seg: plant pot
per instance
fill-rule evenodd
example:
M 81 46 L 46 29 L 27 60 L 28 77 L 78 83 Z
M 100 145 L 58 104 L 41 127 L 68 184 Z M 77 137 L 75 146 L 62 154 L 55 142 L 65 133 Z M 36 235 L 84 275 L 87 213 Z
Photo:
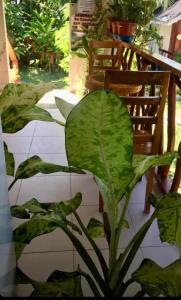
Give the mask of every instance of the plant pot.
M 136 23 L 132 23 L 119 21 L 112 21 L 111 27 L 112 29 L 113 38 L 116 39 L 118 39 L 125 42 L 131 42 L 134 36 L 136 29 L 137 24 Z

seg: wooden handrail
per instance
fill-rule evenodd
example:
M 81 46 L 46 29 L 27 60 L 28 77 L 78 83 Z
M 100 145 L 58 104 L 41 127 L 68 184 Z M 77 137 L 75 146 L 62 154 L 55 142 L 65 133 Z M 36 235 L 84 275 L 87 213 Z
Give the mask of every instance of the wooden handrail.
M 147 70 L 149 66 L 151 70 L 161 69 L 165 71 L 169 71 L 171 74 L 168 92 L 168 108 L 167 139 L 167 151 L 173 151 L 175 146 L 175 131 L 176 109 L 176 84 L 181 90 L 181 64 L 165 56 L 158 53 L 153 53 L 150 51 L 146 50 L 141 47 L 139 47 L 132 43 L 127 43 L 120 41 L 121 44 L 124 50 L 123 53 L 123 61 L 122 65 L 124 70 L 131 70 L 132 66 L 133 56 L 136 55 L 137 67 L 138 70 Z M 169 171 L 170 166 L 166 166 L 159 169 L 159 174 L 164 180 L 167 176 Z M 163 150 L 163 144 L 160 148 L 160 154 Z

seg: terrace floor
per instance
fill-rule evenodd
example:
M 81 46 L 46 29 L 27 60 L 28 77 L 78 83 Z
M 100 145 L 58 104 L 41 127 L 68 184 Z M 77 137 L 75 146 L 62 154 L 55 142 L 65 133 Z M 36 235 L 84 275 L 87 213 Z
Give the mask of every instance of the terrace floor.
M 98 189 L 91 174 L 81 175 L 62 173 L 55 173 L 50 175 L 39 174 L 29 179 L 19 180 L 10 192 L 9 195 L 11 205 L 21 204 L 29 200 L 34 197 L 43 202 L 51 202 L 70 199 L 76 192 L 82 192 L 83 196 L 82 206 L 77 210 L 86 225 L 91 217 L 95 217 L 101 220 L 101 215 L 98 211 Z M 43 281 L 47 279 L 51 272 L 57 269 L 65 271 L 71 271 L 76 269 L 78 264 L 84 269 L 84 264 L 72 244 L 62 231 L 58 229 L 51 233 L 35 238 L 25 249 L 23 254 L 20 259 L 18 264 L 23 271 L 36 280 Z M 27 158 L 36 154 L 46 161 L 66 165 L 67 163 L 64 138 L 64 128 L 57 124 L 38 121 L 32 121 L 22 130 L 15 134 L 5 134 L 4 138 L 8 145 L 9 151 L 15 153 L 16 166 Z M 162 266 L 166 266 L 179 257 L 179 252 L 177 248 L 160 242 L 157 225 L 155 222 L 151 227 L 140 248 L 132 264 L 130 272 L 127 277 L 139 266 L 143 258 L 149 258 L 154 260 Z M 125 229 L 120 245 L 119 244 L 120 251 L 125 247 L 130 239 L 139 228 L 149 217 L 143 213 L 145 185 L 144 177 L 141 183 L 139 182 L 132 195 L 127 215 L 127 220 L 129 224 L 129 229 Z M 103 238 L 98 238 L 96 241 L 106 258 L 108 257 L 108 246 Z M 28 296 L 32 289 L 31 285 L 25 285 L 23 288 L 19 287 L 17 293 L 18 296 Z M 138 291 L 139 287 L 137 284 L 133 284 L 124 296 L 132 296 Z M 56 118 L 62 120 L 62 116 L 56 108 L 48 108 L 49 113 Z M 93 296 L 87 284 L 83 281 L 83 288 L 84 296 Z M 80 237 L 81 240 L 92 256 L 95 260 L 94 254 L 89 243 Z M 13 218 L 13 226 L 15 227 L 23 221 Z M 9 184 L 12 182 L 12 178 L 8 178 Z

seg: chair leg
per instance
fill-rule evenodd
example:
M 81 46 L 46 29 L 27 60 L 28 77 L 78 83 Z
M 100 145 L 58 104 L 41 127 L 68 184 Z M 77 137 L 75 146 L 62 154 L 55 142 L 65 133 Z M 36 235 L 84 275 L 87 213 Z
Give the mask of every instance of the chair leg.
M 153 188 L 153 184 L 154 174 L 155 168 L 153 168 L 148 172 L 147 176 L 147 180 L 146 189 L 145 198 L 144 213 L 149 214 L 150 210 L 150 202 L 149 197 L 151 193 Z
M 99 211 L 100 213 L 104 212 L 104 205 L 102 197 L 100 193 L 99 194 Z

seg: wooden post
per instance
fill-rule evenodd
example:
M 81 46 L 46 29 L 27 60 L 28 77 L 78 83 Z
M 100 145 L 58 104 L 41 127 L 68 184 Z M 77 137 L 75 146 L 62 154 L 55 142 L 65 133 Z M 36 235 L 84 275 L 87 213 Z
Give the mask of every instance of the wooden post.
M 3 0 L 0 0 L 0 71 L 0 92 L 6 84 L 9 83 L 10 80 L 9 75 L 9 64 L 7 48 L 7 40 L 6 27 L 4 11 L 4 7 Z

